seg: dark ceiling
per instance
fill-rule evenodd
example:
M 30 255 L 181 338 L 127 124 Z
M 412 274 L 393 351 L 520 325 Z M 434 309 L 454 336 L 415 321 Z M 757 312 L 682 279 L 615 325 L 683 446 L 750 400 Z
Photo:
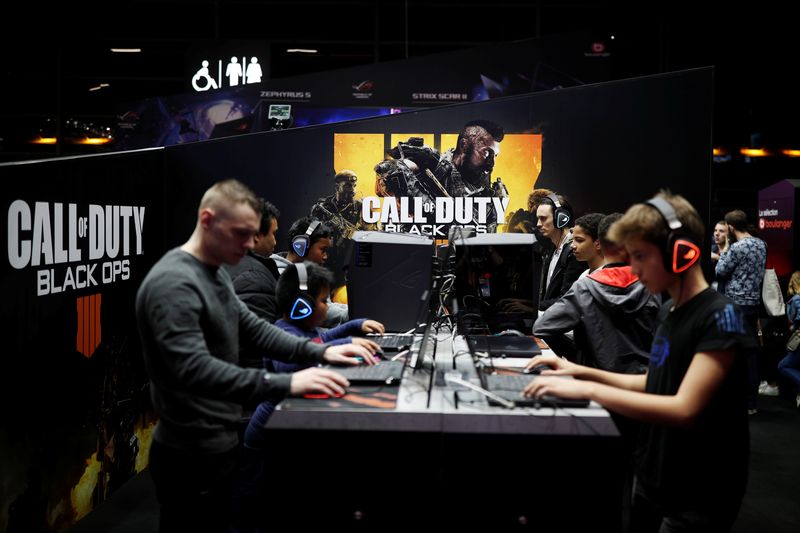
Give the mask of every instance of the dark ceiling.
M 644 7 L 619 6 L 613 2 L 586 2 L 574 3 L 503 1 L 476 5 L 450 1 L 324 1 L 182 0 L 116 1 L 112 2 L 79 2 L 48 9 L 33 1 L 16 7 L 4 20 L 0 64 L 4 105 L 0 110 L 0 151 L 4 160 L 23 159 L 29 156 L 11 145 L 14 138 L 33 134 L 44 121 L 59 118 L 113 124 L 117 105 L 154 96 L 186 92 L 185 58 L 196 46 L 215 41 L 260 40 L 270 49 L 270 77 L 277 78 L 516 40 L 579 32 L 611 42 L 610 77 L 621 78 L 716 64 L 715 144 L 733 147 L 762 142 L 778 147 L 800 148 L 795 126 L 799 112 L 792 104 L 796 90 L 793 81 L 798 45 L 796 13 L 761 3 L 747 11 L 733 11 L 729 5 L 702 13 L 694 4 L 653 2 Z M 319 53 L 311 56 L 286 53 L 292 47 L 317 48 Z M 114 54 L 110 47 L 141 47 L 140 54 Z M 101 90 L 88 91 L 102 82 L 109 86 Z

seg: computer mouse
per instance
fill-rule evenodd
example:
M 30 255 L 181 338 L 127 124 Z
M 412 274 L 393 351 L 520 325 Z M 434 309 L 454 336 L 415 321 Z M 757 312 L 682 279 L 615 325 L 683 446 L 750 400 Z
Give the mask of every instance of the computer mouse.
M 529 374 L 538 375 L 544 370 L 549 370 L 552 368 L 546 364 L 540 364 L 531 368 L 527 368 L 523 369 L 523 374 Z
M 517 330 L 513 329 L 507 329 L 499 333 L 499 335 L 509 336 L 510 335 L 524 337 L 522 336 L 526 336 L 525 334 Z

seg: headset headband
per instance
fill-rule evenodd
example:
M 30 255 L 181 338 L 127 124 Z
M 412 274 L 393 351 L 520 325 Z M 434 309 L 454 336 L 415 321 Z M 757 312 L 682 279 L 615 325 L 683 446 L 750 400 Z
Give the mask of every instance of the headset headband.
M 661 214 L 668 226 L 672 231 L 682 228 L 682 224 L 679 219 L 672 205 L 664 199 L 659 197 L 655 197 L 646 201 L 645 203 L 655 208 Z
M 308 291 L 308 279 L 306 265 L 302 262 L 296 263 L 296 267 L 298 275 L 298 283 L 299 291 L 304 292 L 304 293 Z
M 310 238 L 310 237 L 316 229 L 320 224 L 320 220 L 313 220 L 309 225 L 305 233 L 306 236 Z
M 552 193 L 548 193 L 547 197 L 553 202 L 555 208 L 558 209 L 562 208 L 562 207 L 556 195 Z
M 644 203 L 657 210 L 666 224 L 669 230 L 662 253 L 664 263 L 666 270 L 676 274 L 683 273 L 699 261 L 701 254 L 699 247 L 690 236 L 686 234 L 674 208 L 668 201 L 660 197 L 654 197 Z

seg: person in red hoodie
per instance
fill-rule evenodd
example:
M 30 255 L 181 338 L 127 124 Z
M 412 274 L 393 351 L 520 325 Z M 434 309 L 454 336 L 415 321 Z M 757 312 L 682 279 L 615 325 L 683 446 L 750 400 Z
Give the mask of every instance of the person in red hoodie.
M 577 358 L 582 364 L 610 371 L 635 374 L 645 373 L 649 359 L 649 351 L 653 338 L 660 301 L 658 297 L 651 294 L 631 271 L 625 249 L 608 239 L 608 228 L 623 215 L 615 213 L 603 218 L 598 227 L 598 238 L 604 259 L 601 267 L 576 281 L 564 295 L 538 317 L 533 327 L 533 334 L 546 342 L 558 353 L 558 345 L 565 332 L 574 331 L 574 341 L 579 353 Z

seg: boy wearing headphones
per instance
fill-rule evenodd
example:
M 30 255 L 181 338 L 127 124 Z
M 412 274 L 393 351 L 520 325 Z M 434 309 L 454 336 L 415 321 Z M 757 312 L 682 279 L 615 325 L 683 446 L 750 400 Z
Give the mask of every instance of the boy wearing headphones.
M 303 217 L 294 222 L 288 231 L 288 240 L 289 250 L 285 257 L 275 254 L 270 257 L 276 261 L 280 275 L 284 272 L 289 265 L 305 261 L 313 262 L 321 266 L 327 262 L 329 249 L 333 246 L 333 234 L 331 229 L 318 219 L 311 217 Z M 333 327 L 347 321 L 349 317 L 348 305 L 340 303 L 334 303 L 328 300 L 329 307 L 327 317 L 322 326 L 327 327 Z
M 325 321 L 328 308 L 328 299 L 333 278 L 329 270 L 312 262 L 302 262 L 288 266 L 278 281 L 276 289 L 277 308 L 282 317 L 274 325 L 295 336 L 310 340 L 314 343 L 330 345 L 354 344 L 364 347 L 372 355 L 380 351 L 380 347 L 373 341 L 357 336 L 363 333 L 384 333 L 384 325 L 374 320 L 362 319 L 352 320 L 328 330 L 320 330 L 320 325 Z M 265 438 L 265 426 L 274 408 L 275 403 L 267 401 L 260 404 L 254 413 L 246 430 L 244 442 L 246 447 L 257 449 L 263 446 Z M 269 372 L 280 373 L 290 373 L 307 368 L 311 364 L 294 364 L 263 357 L 264 366 Z
M 385 329 L 382 323 L 368 319 L 353 319 L 329 330 L 321 330 L 320 326 L 325 322 L 328 313 L 330 289 L 333 283 L 333 276 L 329 269 L 308 261 L 294 264 L 288 267 L 278 281 L 276 291 L 277 307 L 282 316 L 274 325 L 297 336 L 310 339 L 314 342 L 334 345 L 351 343 L 363 346 L 373 353 L 380 351 L 380 347 L 373 341 L 356 336 L 367 333 L 384 333 Z
M 280 275 L 289 265 L 308 260 L 322 266 L 327 260 L 329 250 L 332 245 L 332 230 L 318 219 L 310 217 L 302 217 L 293 223 L 288 232 L 287 242 L 289 249 L 285 256 L 274 254 L 270 257 L 276 261 Z
M 746 351 L 755 344 L 740 308 L 707 285 L 699 263 L 704 227 L 697 212 L 684 198 L 663 192 L 644 204 L 634 204 L 610 230 L 610 240 L 623 243 L 630 256 L 632 271 L 653 295 L 666 291 L 672 296 L 660 309 L 647 374 L 620 374 L 583 366 L 553 357 L 535 357 L 532 364 L 546 363 L 552 367 L 533 380 L 524 391 L 527 396 L 539 397 L 545 394 L 596 401 L 608 409 L 642 423 L 637 445 L 633 506 L 631 520 L 633 532 L 682 531 L 728 531 L 736 519 L 747 482 L 749 451 L 749 433 L 746 406 Z M 553 376 L 572 376 L 577 379 L 562 379 Z

